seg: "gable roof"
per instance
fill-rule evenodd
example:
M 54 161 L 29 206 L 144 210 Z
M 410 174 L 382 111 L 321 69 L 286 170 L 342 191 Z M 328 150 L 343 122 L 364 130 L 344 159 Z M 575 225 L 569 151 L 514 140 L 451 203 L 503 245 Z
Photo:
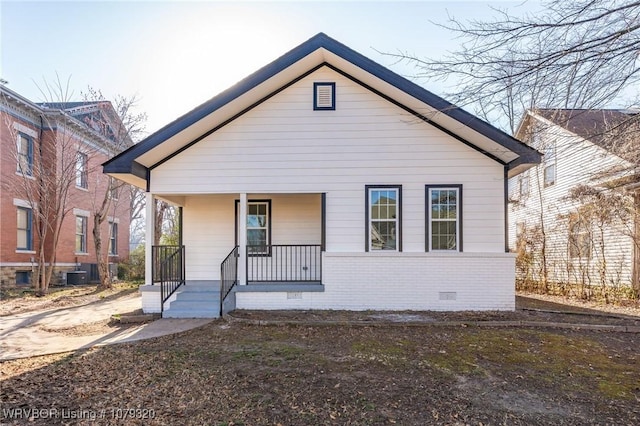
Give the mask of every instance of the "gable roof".
M 507 167 L 510 175 L 514 175 L 540 162 L 542 154 L 493 126 L 349 48 L 323 33 L 319 33 L 228 89 L 167 125 L 145 139 L 103 164 L 104 172 L 140 187 L 146 186 L 149 171 L 199 140 L 320 67 L 327 66 L 342 74 L 459 140 L 469 145 Z
M 633 163 L 638 163 L 640 158 L 640 110 L 597 109 L 593 110 L 579 109 L 542 109 L 535 111 L 538 115 L 607 150 L 623 159 Z
M 70 102 L 33 102 L 3 85 L 0 85 L 0 98 L 5 101 L 24 109 L 34 115 L 48 118 L 47 128 L 53 125 L 57 120 L 68 125 L 81 132 L 95 143 L 110 153 L 114 152 L 114 148 L 120 150 L 122 145 L 129 146 L 133 144 L 128 135 L 124 135 L 124 139 L 115 137 L 117 132 L 124 128 L 123 124 L 110 101 Z M 44 126 L 41 121 L 40 126 Z

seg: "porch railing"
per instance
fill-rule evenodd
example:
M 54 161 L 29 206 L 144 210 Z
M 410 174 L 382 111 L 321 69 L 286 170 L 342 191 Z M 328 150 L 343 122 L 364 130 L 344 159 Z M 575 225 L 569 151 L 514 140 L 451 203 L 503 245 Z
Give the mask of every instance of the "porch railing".
M 256 283 L 283 282 L 322 282 L 322 266 L 321 245 L 247 245 L 246 275 L 248 284 Z
M 220 307 L 220 314 L 222 317 L 223 311 L 223 304 L 225 299 L 232 289 L 234 285 L 236 285 L 238 281 L 238 276 L 237 272 L 239 251 L 239 247 L 237 245 L 226 257 L 221 264 L 221 274 L 220 272 L 221 282 Z
M 163 312 L 164 304 L 179 287 L 185 284 L 185 246 L 158 245 L 160 246 L 152 246 L 152 284 L 160 283 L 161 291 L 161 312 Z

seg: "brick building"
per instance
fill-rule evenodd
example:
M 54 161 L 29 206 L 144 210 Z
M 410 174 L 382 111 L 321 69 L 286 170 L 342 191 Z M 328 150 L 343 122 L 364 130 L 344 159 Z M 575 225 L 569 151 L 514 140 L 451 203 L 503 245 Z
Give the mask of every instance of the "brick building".
M 54 265 L 51 284 L 67 282 L 68 271 L 86 271 L 87 281 L 98 281 L 97 262 L 93 239 L 94 212 L 99 210 L 108 190 L 107 217 L 101 228 L 104 255 L 108 257 L 111 270 L 115 273 L 118 263 L 129 257 L 130 193 L 128 186 L 115 186 L 108 176 L 102 174 L 101 163 L 120 150 L 119 146 L 132 144 L 127 137 L 118 137 L 123 126 L 109 101 L 36 104 L 0 84 L 0 286 L 33 285 L 39 258 L 45 259 L 46 266 Z M 41 241 L 37 220 L 52 224 L 61 217 L 62 222 L 54 257 L 52 226 Z M 72 274 L 75 280 L 82 280 L 83 274 Z M 55 208 L 55 200 L 63 201 L 60 209 Z

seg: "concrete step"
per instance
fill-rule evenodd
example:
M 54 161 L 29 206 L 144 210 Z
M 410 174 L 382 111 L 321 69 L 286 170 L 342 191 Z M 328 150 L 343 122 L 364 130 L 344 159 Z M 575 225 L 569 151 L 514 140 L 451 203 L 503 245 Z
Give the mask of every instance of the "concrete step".
M 178 300 L 171 302 L 169 306 L 169 311 L 174 309 L 179 310 L 185 310 L 192 309 L 196 310 L 219 309 L 219 300 L 217 303 L 210 301 L 183 301 L 178 299 Z
M 215 309 L 200 310 L 188 309 L 173 309 L 165 310 L 163 314 L 163 318 L 219 318 L 219 308 Z
M 182 292 L 176 294 L 176 300 L 185 301 L 191 300 L 196 301 L 200 301 L 204 300 L 211 301 L 219 301 L 220 297 L 220 292 Z
M 220 287 L 216 287 L 209 285 L 184 285 L 179 288 L 178 292 L 182 293 L 187 292 L 187 293 L 196 292 L 220 292 Z
M 188 281 L 185 285 L 180 287 L 176 294 L 176 299 L 170 303 L 163 313 L 163 317 L 168 318 L 215 318 L 219 317 L 220 295 L 220 287 L 219 282 L 213 281 Z

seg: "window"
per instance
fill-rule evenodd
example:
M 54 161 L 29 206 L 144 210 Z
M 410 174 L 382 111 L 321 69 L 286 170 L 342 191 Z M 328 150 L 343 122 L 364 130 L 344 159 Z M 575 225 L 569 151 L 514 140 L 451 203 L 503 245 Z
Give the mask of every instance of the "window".
M 427 224 L 426 251 L 433 251 L 446 250 L 451 251 L 462 251 L 462 234 L 461 230 L 462 216 L 462 185 L 430 185 L 426 186 L 427 214 Z
M 387 250 L 398 251 L 402 251 L 401 240 L 401 191 L 402 187 L 398 185 L 381 185 L 379 186 L 366 186 L 366 222 L 367 226 L 366 231 L 366 251 Z
M 87 217 L 83 216 L 76 216 L 76 253 L 87 253 Z
M 29 271 L 16 271 L 16 285 L 30 285 L 31 283 L 31 272 Z
M 22 207 L 17 207 L 17 250 L 32 250 L 32 210 L 28 208 Z
M 88 155 L 78 151 L 76 159 L 76 186 L 82 188 L 88 188 Z
M 527 174 L 521 174 L 518 178 L 519 193 L 521 197 L 527 197 L 529 194 L 529 177 L 528 173 L 526 172 Z
M 112 255 L 117 255 L 118 245 L 118 223 L 114 222 L 110 222 L 110 233 L 109 250 L 109 254 Z
M 17 152 L 17 170 L 18 172 L 28 176 L 32 176 L 33 172 L 33 139 L 30 137 L 22 133 L 18 133 Z
M 109 198 L 115 201 L 119 199 L 119 186 L 118 184 L 114 178 L 110 177 L 109 180 Z
M 544 187 L 552 186 L 556 181 L 556 148 L 553 143 L 545 148 L 544 155 Z
M 335 83 L 325 83 L 315 82 L 314 85 L 314 110 L 335 110 Z
M 578 258 L 590 259 L 592 255 L 591 234 L 589 221 L 583 216 L 576 213 L 569 214 L 569 254 L 571 259 Z
M 269 248 L 271 237 L 271 200 L 256 200 L 247 202 L 247 212 L 246 225 L 248 254 L 256 255 L 268 255 L 270 252 Z M 239 217 L 239 200 L 236 203 L 236 215 L 238 219 L 236 222 L 236 245 L 238 241 Z

